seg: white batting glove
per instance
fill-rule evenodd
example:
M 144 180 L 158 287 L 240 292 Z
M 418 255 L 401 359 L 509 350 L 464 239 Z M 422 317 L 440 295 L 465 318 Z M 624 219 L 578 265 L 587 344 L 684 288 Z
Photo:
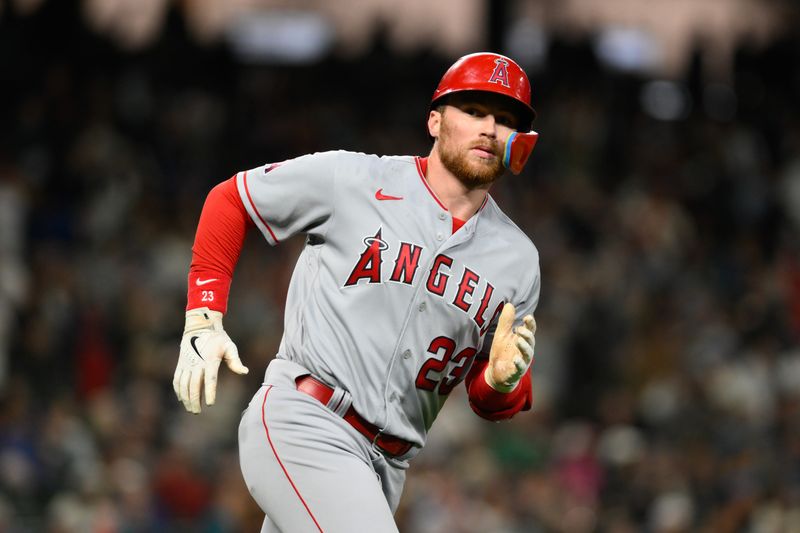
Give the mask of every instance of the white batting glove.
M 218 372 L 221 360 L 225 361 L 229 369 L 242 376 L 250 371 L 241 363 L 236 346 L 224 330 L 222 324 L 222 313 L 203 307 L 187 311 L 184 331 L 180 346 L 180 353 L 173 381 L 173 388 L 178 398 L 183 404 L 187 411 L 197 414 L 201 412 L 201 384 L 203 384 L 206 405 L 213 405 L 215 401 Z
M 528 370 L 533 360 L 535 341 L 536 324 L 532 315 L 526 315 L 523 319 L 523 324 L 514 331 L 515 307 L 510 303 L 506 303 L 500 315 L 490 351 L 490 359 L 484 374 L 484 379 L 494 389 L 500 392 L 507 393 L 513 391 Z

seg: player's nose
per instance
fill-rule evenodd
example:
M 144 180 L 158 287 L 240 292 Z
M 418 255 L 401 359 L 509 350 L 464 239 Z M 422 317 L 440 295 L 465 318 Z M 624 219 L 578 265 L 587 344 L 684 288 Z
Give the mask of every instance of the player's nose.
M 479 122 L 480 126 L 480 134 L 494 138 L 498 137 L 497 136 L 497 122 L 493 114 L 490 113 L 483 116 Z

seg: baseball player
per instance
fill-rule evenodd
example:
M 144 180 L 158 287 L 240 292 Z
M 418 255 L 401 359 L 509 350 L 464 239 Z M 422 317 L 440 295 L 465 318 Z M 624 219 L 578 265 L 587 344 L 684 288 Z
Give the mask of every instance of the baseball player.
M 530 239 L 501 211 L 488 192 L 507 167 L 519 174 L 536 142 L 528 77 L 515 61 L 494 53 L 476 53 L 461 58 L 446 71 L 433 95 L 426 125 L 434 143 L 428 157 L 400 156 L 385 157 L 340 151 L 312 154 L 243 171 L 211 190 L 199 218 L 190 270 L 186 322 L 173 383 L 177 396 L 189 412 L 200 413 L 202 394 L 208 406 L 215 402 L 218 367 L 223 360 L 234 373 L 247 374 L 236 347 L 223 328 L 229 288 L 246 231 L 254 225 L 272 246 L 300 232 L 307 238 L 288 287 L 283 337 L 276 358 L 268 365 L 263 383 L 241 418 L 239 429 L 240 465 L 250 493 L 266 515 L 263 532 L 397 532 L 393 514 L 398 505 L 409 461 L 419 452 L 436 417 L 453 388 L 465 380 L 470 405 L 477 415 L 496 422 L 531 408 L 535 321 L 532 315 L 538 301 L 540 284 L 538 253 Z

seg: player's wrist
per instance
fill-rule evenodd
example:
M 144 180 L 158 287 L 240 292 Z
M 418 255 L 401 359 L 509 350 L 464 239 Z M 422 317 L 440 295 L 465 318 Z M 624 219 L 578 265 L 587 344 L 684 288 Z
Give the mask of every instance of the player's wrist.
M 495 391 L 503 393 L 512 393 L 517 387 L 519 385 L 520 379 L 513 380 L 512 382 L 500 383 L 496 382 L 493 377 L 492 366 L 488 365 L 483 374 L 485 382 Z
M 222 331 L 222 319 L 223 315 L 221 312 L 212 310 L 207 307 L 201 307 L 193 309 L 187 311 L 185 323 L 184 334 L 190 333 L 196 331 L 206 329 L 210 329 L 218 331 Z

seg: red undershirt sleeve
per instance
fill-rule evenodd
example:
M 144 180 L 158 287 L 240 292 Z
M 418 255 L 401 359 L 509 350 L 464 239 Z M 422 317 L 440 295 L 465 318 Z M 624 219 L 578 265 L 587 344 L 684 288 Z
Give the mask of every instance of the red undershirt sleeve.
M 239 258 L 248 228 L 254 225 L 242 203 L 233 177 L 215 186 L 208 194 L 199 219 L 192 252 L 192 259 L 188 277 L 187 310 L 203 307 L 226 313 L 228 297 L 234 269 Z
M 483 375 L 489 360 L 485 358 L 476 358 L 472 367 L 467 375 L 466 382 L 470 406 L 474 412 L 483 418 L 494 421 L 512 418 L 517 412 L 529 410 L 533 404 L 531 375 L 528 371 L 514 390 L 508 393 L 497 392 L 485 380 Z

